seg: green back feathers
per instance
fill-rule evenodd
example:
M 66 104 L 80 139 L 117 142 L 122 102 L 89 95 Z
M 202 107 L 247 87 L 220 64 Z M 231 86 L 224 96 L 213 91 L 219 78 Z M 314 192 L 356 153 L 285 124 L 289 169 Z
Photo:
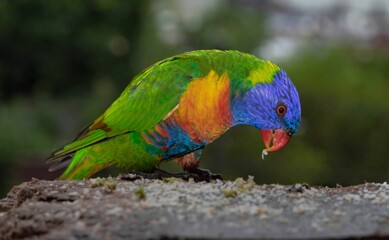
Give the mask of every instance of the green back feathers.
M 75 152 L 86 147 L 96 143 L 125 133 L 134 132 L 145 130 L 154 126 L 160 121 L 173 109 L 178 105 L 181 94 L 185 91 L 187 85 L 194 76 L 200 76 L 201 72 L 196 69 L 196 60 L 184 55 L 166 59 L 153 65 L 136 76 L 119 97 L 96 121 L 81 132 L 76 140 L 57 151 L 49 158 L 49 162 Z
M 181 95 L 186 89 L 187 85 L 193 77 L 193 75 L 200 75 L 201 73 L 195 69 L 196 64 L 194 60 L 190 58 L 181 58 L 177 56 L 160 62 L 147 69 L 140 74 L 129 84 L 121 95 L 104 114 L 104 122 L 110 127 L 114 129 L 127 129 L 133 131 L 140 131 L 149 129 L 154 126 L 166 116 L 171 110 L 175 108 L 179 101 Z

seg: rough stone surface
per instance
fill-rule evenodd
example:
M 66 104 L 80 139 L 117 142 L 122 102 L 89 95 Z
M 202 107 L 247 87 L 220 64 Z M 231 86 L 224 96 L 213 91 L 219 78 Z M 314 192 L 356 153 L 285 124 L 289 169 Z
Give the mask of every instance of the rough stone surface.
M 305 184 L 296 184 L 291 186 L 275 185 L 256 185 L 251 177 L 247 180 L 239 179 L 232 181 L 218 181 L 207 183 L 184 182 L 176 179 L 127 181 L 109 178 L 80 181 L 44 181 L 34 179 L 13 188 L 5 199 L 0 200 L 0 204 L 5 210 L 0 213 L 0 239 L 175 239 L 246 238 L 265 239 L 339 239 L 346 238 L 389 239 L 389 185 L 368 183 L 356 186 L 335 188 L 319 187 L 311 187 Z

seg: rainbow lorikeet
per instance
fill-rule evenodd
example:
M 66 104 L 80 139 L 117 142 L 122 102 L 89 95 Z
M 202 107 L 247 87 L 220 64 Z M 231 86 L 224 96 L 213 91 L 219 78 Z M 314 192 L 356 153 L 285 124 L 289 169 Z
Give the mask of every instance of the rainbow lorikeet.
M 48 161 L 58 163 L 51 170 L 67 167 L 59 179 L 84 179 L 105 168 L 112 165 L 122 168 L 146 172 L 153 171 L 159 163 L 174 159 L 186 172 L 199 173 L 199 160 L 203 148 L 234 126 L 243 124 L 252 125 L 261 131 L 263 140 L 266 147 L 263 154 L 283 148 L 299 127 L 301 119 L 301 109 L 298 92 L 285 71 L 269 61 L 263 61 L 251 55 L 235 51 L 199 50 L 181 54 L 158 62 L 137 75 L 107 110 L 91 124 L 81 131 L 75 140 L 52 154 Z

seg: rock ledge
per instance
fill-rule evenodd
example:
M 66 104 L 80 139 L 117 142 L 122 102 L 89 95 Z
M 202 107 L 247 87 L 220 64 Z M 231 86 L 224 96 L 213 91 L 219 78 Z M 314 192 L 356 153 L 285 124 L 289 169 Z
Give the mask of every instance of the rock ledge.
M 306 184 L 297 184 L 289 186 L 277 185 L 257 185 L 250 176 L 247 180 L 239 179 L 232 181 L 218 181 L 206 183 L 185 182 L 177 179 L 124 181 L 117 178 L 100 178 L 82 181 L 46 181 L 34 179 L 13 188 L 6 197 L 0 201 L 0 206 L 8 211 L 0 212 L 0 239 L 16 239 L 20 238 L 47 239 L 173 239 L 199 238 L 206 239 L 214 238 L 299 239 L 357 238 L 376 239 L 389 239 L 389 185 L 385 183 L 381 184 L 367 183 L 355 186 L 334 188 L 320 187 L 311 187 Z

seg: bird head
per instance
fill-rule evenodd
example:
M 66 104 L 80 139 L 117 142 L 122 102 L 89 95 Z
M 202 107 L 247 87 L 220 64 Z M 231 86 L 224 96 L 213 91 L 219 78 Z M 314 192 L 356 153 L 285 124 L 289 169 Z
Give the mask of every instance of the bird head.
M 248 124 L 253 126 L 260 130 L 264 144 L 266 148 L 263 152 L 266 156 L 267 152 L 276 151 L 284 147 L 288 143 L 291 136 L 297 131 L 301 121 L 301 107 L 297 90 L 284 70 L 279 70 L 274 75 L 272 81 L 265 83 L 258 83 L 249 89 L 245 94 L 240 97 L 236 98 L 233 105 L 233 109 L 235 124 Z

